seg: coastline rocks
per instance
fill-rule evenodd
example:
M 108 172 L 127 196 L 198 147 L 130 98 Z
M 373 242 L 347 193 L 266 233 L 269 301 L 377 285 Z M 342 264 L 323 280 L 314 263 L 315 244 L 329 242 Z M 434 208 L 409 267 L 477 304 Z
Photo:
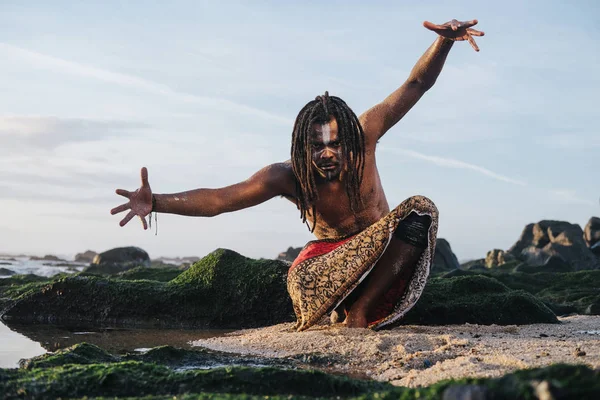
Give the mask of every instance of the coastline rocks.
M 591 217 L 584 229 L 584 239 L 589 248 L 598 256 L 600 256 L 600 218 L 596 217 Z
M 30 260 L 35 261 L 51 261 L 62 262 L 66 262 L 66 260 L 65 260 L 53 255 L 46 255 L 43 257 L 32 256 L 31 255 Z
M 257 398 L 289 399 L 293 398 L 316 399 L 332 398 L 372 399 L 443 399 L 447 400 L 491 398 L 498 399 L 527 399 L 532 398 L 588 399 L 596 398 L 600 388 L 599 371 L 584 365 L 555 364 L 546 367 L 521 369 L 495 378 L 474 377 L 463 379 L 443 380 L 431 385 L 411 388 L 373 380 L 357 379 L 316 370 L 311 364 L 297 369 L 289 368 L 302 363 L 270 358 L 253 363 L 270 367 L 240 366 L 228 364 L 228 359 L 251 360 L 252 357 L 232 354 L 221 354 L 205 350 L 184 350 L 165 346 L 153 348 L 143 354 L 114 355 L 92 345 L 83 343 L 67 349 L 22 361 L 20 369 L 0 369 L 0 392 L 7 398 L 122 398 L 171 397 L 240 399 Z M 197 365 L 204 365 L 206 359 L 216 361 L 222 358 L 226 368 L 197 369 Z
M 473 275 L 434 278 L 429 282 L 415 307 L 409 311 L 401 323 L 406 324 L 439 325 L 469 323 L 487 325 L 493 324 L 502 325 L 518 325 L 536 323 L 557 323 L 558 321 L 554 313 L 541 301 L 532 295 L 521 290 L 513 290 L 497 280 L 486 276 L 473 274 Z
M 561 221 L 544 220 L 534 224 L 528 224 L 524 229 L 519 239 L 508 251 L 510 253 L 518 259 L 534 266 L 544 265 L 552 255 L 560 258 L 569 264 L 574 270 L 593 269 L 600 268 L 600 261 L 590 250 L 584 240 L 583 231 L 579 225 Z
M 298 256 L 303 247 L 299 247 L 295 248 L 293 247 L 289 247 L 286 251 L 279 254 L 276 259 L 282 261 L 293 262 Z
M 120 248 L 115 248 L 96 255 L 92 261 L 92 265 L 86 268 L 83 272 L 98 274 L 106 274 L 110 275 L 124 271 L 139 266 L 150 267 L 150 259 L 148 253 L 142 249 L 137 247 L 122 247 Z
M 107 278 L 83 274 L 63 277 L 20 293 L 2 315 L 4 320 L 50 323 L 88 323 L 98 325 L 106 324 L 157 327 L 236 328 L 263 326 L 293 320 L 293 310 L 286 288 L 287 264 L 279 261 L 249 259 L 229 250 L 219 249 L 208 255 L 170 281 L 166 282 L 143 280 L 127 280 L 114 277 Z
M 0 275 L 3 276 L 11 276 L 15 274 L 17 274 L 13 271 L 5 268 L 0 268 Z M 12 264 L 8 264 L 6 265 L 10 265 Z
M 486 268 L 493 268 L 514 260 L 515 258 L 511 253 L 507 253 L 503 250 L 497 249 L 493 249 L 487 253 L 485 260 L 485 264 Z
M 446 239 L 438 238 L 436 241 L 436 246 L 432 268 L 432 272 L 445 272 L 457 269 L 461 266 L 460 265 L 456 256 L 453 252 L 449 243 Z
M 76 253 L 74 261 L 76 262 L 85 263 L 89 263 L 91 264 L 98 253 L 95 252 L 90 250 L 88 250 L 82 253 Z

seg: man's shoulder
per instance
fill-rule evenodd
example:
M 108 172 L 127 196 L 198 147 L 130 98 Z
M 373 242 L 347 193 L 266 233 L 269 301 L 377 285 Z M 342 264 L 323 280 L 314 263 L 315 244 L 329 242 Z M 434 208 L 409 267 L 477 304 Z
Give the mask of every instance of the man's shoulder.
M 290 160 L 271 164 L 264 167 L 262 171 L 265 175 L 267 182 L 271 185 L 277 186 L 282 191 L 289 195 L 295 192 L 296 179 L 292 167 Z

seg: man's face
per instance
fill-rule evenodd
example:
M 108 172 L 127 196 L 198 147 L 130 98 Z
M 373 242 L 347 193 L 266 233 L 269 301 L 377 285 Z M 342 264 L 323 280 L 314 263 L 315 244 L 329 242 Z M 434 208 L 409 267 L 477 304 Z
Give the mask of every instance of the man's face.
M 337 122 L 333 116 L 327 124 L 313 124 L 313 129 L 311 135 L 311 144 L 312 162 L 316 172 L 326 180 L 331 181 L 339 179 L 344 166 L 343 154 L 338 134 L 338 127 Z

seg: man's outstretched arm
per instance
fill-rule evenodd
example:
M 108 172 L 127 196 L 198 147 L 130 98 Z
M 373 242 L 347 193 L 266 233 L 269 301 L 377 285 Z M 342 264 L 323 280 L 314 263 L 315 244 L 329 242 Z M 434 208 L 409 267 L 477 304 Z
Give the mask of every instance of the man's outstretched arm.
M 419 59 L 413 68 L 407 80 L 384 100 L 367 111 L 360 116 L 360 121 L 365 133 L 367 142 L 374 144 L 412 108 L 428 89 L 433 86 L 443 67 L 447 56 L 455 41 L 468 40 L 475 49 L 479 50 L 471 36 L 483 36 L 483 32 L 469 28 L 477 23 L 477 20 L 462 22 L 453 20 L 443 25 L 436 25 L 425 21 L 424 26 L 440 35 Z
M 145 230 L 147 226 L 145 218 L 151 211 L 163 213 L 169 213 L 190 216 L 212 217 L 220 214 L 239 210 L 257 205 L 279 195 L 294 197 L 293 192 L 295 188 L 291 166 L 287 163 L 275 163 L 260 170 L 248 179 L 230 186 L 216 189 L 203 188 L 172 194 L 153 194 L 148 183 L 148 173 L 145 167 L 141 170 L 142 186 L 134 192 L 117 189 L 116 193 L 129 199 L 129 201 L 111 210 L 111 215 L 127 210 L 131 210 L 120 223 L 121 227 L 125 225 L 135 216 L 140 216 Z

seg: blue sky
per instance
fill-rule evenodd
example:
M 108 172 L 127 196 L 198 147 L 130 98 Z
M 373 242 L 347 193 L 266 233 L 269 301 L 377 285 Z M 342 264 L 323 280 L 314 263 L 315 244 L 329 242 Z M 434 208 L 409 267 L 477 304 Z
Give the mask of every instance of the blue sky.
M 440 236 L 449 240 L 459 259 L 482 257 L 492 248 L 510 248 L 526 224 L 544 219 L 566 220 L 583 226 L 592 215 L 599 215 L 600 136 L 597 125 L 600 85 L 599 6 L 591 1 L 465 2 L 341 1 L 324 2 L 222 1 L 126 2 L 35 2 L 1 1 L 0 6 L 0 154 L 0 252 L 69 255 L 88 249 L 103 251 L 116 246 L 135 245 L 146 249 L 152 257 L 202 255 L 223 246 L 253 257 L 272 257 L 289 246 L 300 246 L 312 238 L 291 203 L 278 198 L 254 208 L 213 218 L 193 218 L 159 214 L 159 235 L 143 230 L 137 219 L 121 229 L 109 210 L 123 201 L 113 192 L 115 188 L 135 189 L 139 184 L 139 169 L 146 165 L 154 192 L 167 193 L 202 187 L 220 187 L 245 179 L 266 164 L 288 159 L 293 119 L 304 104 L 326 90 L 345 99 L 358 115 L 375 104 L 404 82 L 415 62 L 437 36 L 421 26 L 424 19 L 439 23 L 477 18 L 486 36 L 477 40 L 482 51 L 476 54 L 467 43 L 456 43 L 434 88 L 381 140 L 377 157 L 384 187 L 392 207 L 414 193 L 430 196 L 440 208 Z

